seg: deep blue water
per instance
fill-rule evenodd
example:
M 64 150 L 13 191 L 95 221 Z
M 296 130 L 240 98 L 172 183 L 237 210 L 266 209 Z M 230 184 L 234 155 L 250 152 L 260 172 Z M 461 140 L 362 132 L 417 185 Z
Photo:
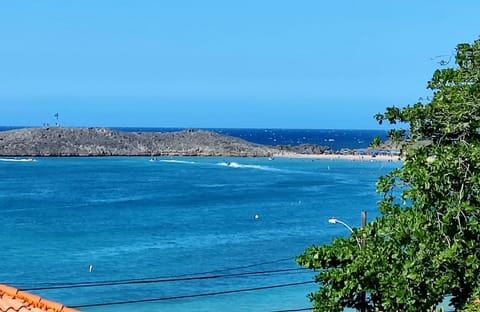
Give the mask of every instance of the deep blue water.
M 339 150 L 343 148 L 359 149 L 368 147 L 375 137 L 380 136 L 384 141 L 387 136 L 387 132 L 383 130 L 360 130 L 316 129 L 246 129 L 224 128 L 213 128 L 206 130 L 211 130 L 223 134 L 241 138 L 250 142 L 267 145 L 289 145 L 312 144 L 316 144 L 329 147 L 335 150 Z M 118 128 L 127 131 L 177 131 L 183 129 L 175 128 Z
M 250 142 L 267 145 L 289 145 L 312 144 L 316 144 L 329 147 L 335 150 L 339 150 L 343 148 L 359 149 L 368 147 L 375 137 L 380 136 L 384 141 L 387 137 L 387 132 L 383 130 L 360 130 L 304 129 L 246 129 L 224 128 L 212 128 L 206 130 L 211 130 L 223 134 L 241 138 Z M 152 131 L 165 132 L 184 130 L 184 128 L 139 128 L 130 127 L 126 128 L 115 128 L 123 131 L 140 132 L 150 132 Z M 0 131 L 14 129 L 20 127 L 0 127 Z
M 328 224 L 328 218 L 335 216 L 353 226 L 359 226 L 361 211 L 366 210 L 371 221 L 377 214 L 375 184 L 377 178 L 393 169 L 398 163 L 329 160 L 244 158 L 162 158 L 156 163 L 144 157 L 112 157 L 108 158 L 39 158 L 34 162 L 16 162 L 0 161 L 0 217 L 1 225 L 0 281 L 26 290 L 68 284 L 62 289 L 38 289 L 29 291 L 70 306 L 80 306 L 81 311 L 276 311 L 308 308 L 312 305 L 305 296 L 319 287 L 313 283 L 313 273 L 296 265 L 293 259 L 309 245 L 329 243 L 334 237 L 350 234 L 343 226 Z M 72 284 L 102 282 L 104 286 L 71 288 Z M 124 301 L 144 301 L 148 302 L 112 305 Z M 93 307 L 85 307 L 91 304 L 107 304 Z M 112 285 L 119 281 L 126 281 L 121 285 Z M 141 283 L 153 278 L 155 282 Z

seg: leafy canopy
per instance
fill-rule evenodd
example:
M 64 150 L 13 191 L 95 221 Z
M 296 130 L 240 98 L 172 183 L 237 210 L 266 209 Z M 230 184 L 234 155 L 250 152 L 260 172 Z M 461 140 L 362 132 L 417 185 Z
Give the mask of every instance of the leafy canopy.
M 321 286 L 317 292 L 309 295 L 316 311 L 342 311 L 344 307 L 356 308 L 362 311 L 430 311 L 448 295 L 456 310 L 471 306 L 480 289 L 480 121 L 480 39 L 470 44 L 458 44 L 456 50 L 455 67 L 436 70 L 427 85 L 434 93 L 428 103 L 419 102 L 402 108 L 388 107 L 385 112 L 374 116 L 379 123 L 386 122 L 408 126 L 408 130 L 391 130 L 390 137 L 403 143 L 404 162 L 403 166 L 378 179 L 377 190 L 383 195 L 379 205 L 380 216 L 363 228 L 355 229 L 350 237 L 336 239 L 329 245 L 308 247 L 296 260 L 301 266 L 319 270 L 316 280 Z M 357 244 L 356 239 L 362 240 L 362 249 Z

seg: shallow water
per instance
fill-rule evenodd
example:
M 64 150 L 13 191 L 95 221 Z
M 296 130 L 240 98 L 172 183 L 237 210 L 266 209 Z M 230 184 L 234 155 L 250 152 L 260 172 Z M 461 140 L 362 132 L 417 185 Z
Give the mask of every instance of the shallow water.
M 311 304 L 306 295 L 319 287 L 312 282 L 314 274 L 297 266 L 294 260 L 309 245 L 328 243 L 335 237 L 350 234 L 343 226 L 328 224 L 327 219 L 334 215 L 354 227 L 359 226 L 361 210 L 366 210 L 370 220 L 377 214 L 375 184 L 377 177 L 392 170 L 398 163 L 297 159 L 169 157 L 155 161 L 142 157 L 113 157 L 109 158 L 40 158 L 33 162 L 0 162 L 0 195 L 1 225 L 0 281 L 86 311 L 246 311 L 276 311 L 309 308 Z M 71 287 L 101 281 L 104 286 L 84 285 L 89 287 Z M 66 288 L 50 289 L 62 285 Z

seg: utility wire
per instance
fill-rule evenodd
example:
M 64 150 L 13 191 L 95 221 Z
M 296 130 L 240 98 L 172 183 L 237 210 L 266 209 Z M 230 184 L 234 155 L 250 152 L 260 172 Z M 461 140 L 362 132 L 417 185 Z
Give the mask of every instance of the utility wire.
M 186 281 L 201 280 L 225 278 L 243 277 L 259 275 L 288 274 L 295 272 L 302 271 L 306 271 L 309 269 L 301 268 L 287 269 L 263 271 L 251 272 L 238 273 L 219 275 L 210 275 L 194 277 L 181 277 L 165 278 L 155 279 L 133 280 L 112 281 L 98 282 L 91 282 L 74 284 L 58 285 L 54 286 L 42 287 L 25 288 L 22 290 L 29 291 L 47 290 L 60 289 L 83 288 L 92 287 L 113 286 L 122 285 L 145 284 L 172 282 Z
M 300 282 L 258 287 L 233 290 L 230 290 L 214 292 L 198 294 L 186 295 L 173 296 L 169 297 L 155 298 L 134 300 L 99 303 L 88 304 L 78 305 L 72 305 L 71 308 L 83 308 L 94 307 L 107 306 L 128 304 L 141 303 L 153 302 L 160 301 L 175 300 L 201 297 L 212 296 L 244 292 L 255 291 L 270 289 L 278 288 L 295 286 L 314 283 L 314 281 L 307 281 L 303 282 Z
M 150 277 L 139 278 L 133 279 L 113 280 L 107 281 L 95 281 L 97 282 L 88 281 L 72 283 L 50 283 L 36 284 L 39 286 L 23 287 L 19 287 L 25 290 L 41 290 L 54 289 L 69 288 L 70 285 L 72 288 L 79 287 L 76 285 L 83 285 L 80 287 L 84 287 L 84 285 L 89 285 L 115 283 L 133 283 L 139 281 L 141 282 L 150 280 L 154 281 L 164 279 L 173 279 L 177 278 L 188 277 L 218 273 L 244 269 L 270 264 L 282 262 L 289 260 L 293 260 L 294 258 L 289 257 L 271 261 L 252 264 L 234 267 L 227 268 L 208 271 L 204 272 L 190 273 L 175 275 L 166 276 Z
M 217 275 L 205 275 L 208 274 L 217 273 L 244 269 L 259 266 L 287 261 L 293 259 L 291 257 L 265 262 L 203 272 L 170 276 L 132 279 L 95 282 L 86 282 L 63 284 L 46 284 L 54 286 L 24 288 L 24 290 L 30 291 L 74 288 L 87 287 L 114 286 L 118 285 L 141 284 L 170 282 L 213 279 L 224 278 L 246 277 L 258 275 L 291 274 L 300 271 L 310 272 L 310 270 L 304 268 L 284 269 L 248 272 Z M 218 295 L 261 290 L 300 285 L 314 283 L 314 281 L 309 281 L 305 282 L 300 282 L 276 285 L 242 289 L 222 291 L 208 293 L 176 296 L 160 298 L 143 299 L 127 301 L 122 301 L 106 303 L 99 303 L 71 306 L 75 308 L 128 304 L 183 299 Z M 286 312 L 309 311 L 313 308 L 303 308 L 301 309 L 294 309 L 271 311 L 274 312 Z

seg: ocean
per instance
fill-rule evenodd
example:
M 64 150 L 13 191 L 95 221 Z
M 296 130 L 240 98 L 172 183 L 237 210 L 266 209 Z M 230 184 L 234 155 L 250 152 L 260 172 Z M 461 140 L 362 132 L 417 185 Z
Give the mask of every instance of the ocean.
M 362 209 L 367 211 L 369 221 L 378 215 L 376 206 L 379 196 L 375 191 L 376 179 L 401 164 L 395 162 L 295 159 L 280 158 L 162 157 L 155 162 L 146 157 L 132 157 L 58 158 L 52 157 L 29 162 L 0 160 L 0 196 L 1 224 L 0 283 L 8 284 L 85 311 L 254 311 L 263 312 L 308 310 L 312 305 L 306 296 L 320 287 L 313 282 L 315 273 L 298 266 L 294 260 L 308 246 L 329 243 L 336 237 L 349 235 L 348 229 L 327 222 L 332 215 L 354 227 L 360 226 Z
M 205 130 L 215 131 L 221 134 L 228 135 L 241 138 L 247 141 L 259 144 L 276 146 L 281 145 L 290 145 L 315 144 L 329 147 L 334 150 L 339 150 L 343 148 L 354 149 L 358 149 L 367 148 L 376 136 L 380 136 L 383 140 L 387 139 L 387 131 L 383 130 L 350 130 L 328 129 L 246 129 L 224 128 L 210 128 Z M 175 131 L 184 130 L 181 128 L 133 128 L 116 128 L 125 131 L 137 131 L 141 132 L 158 131 L 162 132 L 169 131 Z

